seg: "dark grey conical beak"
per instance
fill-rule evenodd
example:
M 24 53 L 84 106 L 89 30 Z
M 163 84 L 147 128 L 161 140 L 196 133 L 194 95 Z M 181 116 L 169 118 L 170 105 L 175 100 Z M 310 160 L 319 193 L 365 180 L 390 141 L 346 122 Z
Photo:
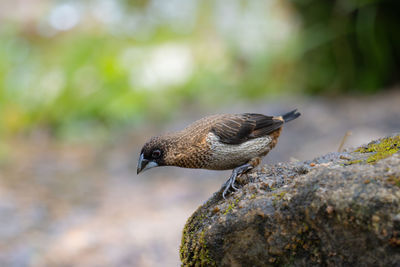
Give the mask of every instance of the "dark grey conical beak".
M 143 154 L 141 154 L 138 162 L 137 169 L 137 174 L 139 174 L 141 172 L 154 167 L 156 167 L 159 165 L 156 162 L 145 159 Z

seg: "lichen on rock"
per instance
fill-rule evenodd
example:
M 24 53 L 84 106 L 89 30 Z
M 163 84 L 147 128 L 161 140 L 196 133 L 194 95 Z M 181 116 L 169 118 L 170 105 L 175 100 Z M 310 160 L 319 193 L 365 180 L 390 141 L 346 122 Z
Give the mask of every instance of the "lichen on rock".
M 356 152 L 365 153 L 373 153 L 366 160 L 367 163 L 374 163 L 382 159 L 386 158 L 399 151 L 400 149 L 400 136 L 396 136 L 392 137 L 389 137 L 381 139 L 377 141 L 372 142 L 365 146 L 357 149 Z
M 281 163 L 254 170 L 237 179 L 239 190 L 230 194 L 226 200 L 222 199 L 220 191 L 216 193 L 189 218 L 183 232 L 180 254 L 183 266 L 254 266 L 277 265 L 348 265 L 395 266 L 400 263 L 400 155 L 399 151 L 400 135 L 378 140 L 356 149 L 340 153 L 329 153 L 310 161 Z

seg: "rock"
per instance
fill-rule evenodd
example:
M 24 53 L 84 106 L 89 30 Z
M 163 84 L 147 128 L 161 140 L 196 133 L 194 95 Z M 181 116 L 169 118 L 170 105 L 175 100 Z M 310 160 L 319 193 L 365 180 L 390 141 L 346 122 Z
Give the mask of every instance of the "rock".
M 341 266 L 348 265 L 371 266 L 400 266 L 400 135 L 378 140 L 354 150 L 350 150 L 340 153 L 330 153 L 310 161 L 285 163 L 280 163 L 251 171 L 237 179 L 238 191 L 230 194 L 225 201 L 221 196 L 221 190 L 213 195 L 207 202 L 198 208 L 188 220 L 184 229 L 180 251 L 181 261 L 184 266 L 254 266 L 277 265 L 304 266 L 320 265 Z

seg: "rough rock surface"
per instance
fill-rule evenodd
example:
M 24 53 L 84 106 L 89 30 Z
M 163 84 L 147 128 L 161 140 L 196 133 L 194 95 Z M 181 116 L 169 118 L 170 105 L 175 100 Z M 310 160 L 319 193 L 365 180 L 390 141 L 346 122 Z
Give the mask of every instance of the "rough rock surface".
M 281 163 L 255 170 L 239 178 L 236 184 L 241 187 L 237 192 L 231 193 L 224 201 L 221 196 L 221 191 L 216 193 L 189 218 L 183 232 L 180 254 L 183 266 L 254 266 L 277 265 L 302 266 L 324 265 L 333 266 L 400 266 L 400 136 L 394 136 L 375 141 L 360 148 L 339 153 L 330 153 L 310 161 L 301 162 Z

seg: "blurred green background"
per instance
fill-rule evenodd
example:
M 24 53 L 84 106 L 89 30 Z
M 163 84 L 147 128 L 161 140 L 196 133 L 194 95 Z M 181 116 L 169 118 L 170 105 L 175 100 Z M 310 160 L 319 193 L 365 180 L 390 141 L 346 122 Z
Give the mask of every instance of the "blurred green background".
M 8 1 L 0 3 L 0 135 L 4 137 L 25 134 L 39 128 L 47 131 L 53 136 L 64 138 L 79 136 L 103 136 L 115 129 L 140 126 L 146 120 L 163 121 L 188 107 L 209 107 L 265 97 L 306 94 L 332 95 L 349 94 L 369 94 L 393 86 L 399 81 L 400 51 L 400 36 L 399 1 L 355 0 L 319 1 L 315 0 L 271 1 L 126 0 L 52 1 L 46 0 L 24 1 Z

